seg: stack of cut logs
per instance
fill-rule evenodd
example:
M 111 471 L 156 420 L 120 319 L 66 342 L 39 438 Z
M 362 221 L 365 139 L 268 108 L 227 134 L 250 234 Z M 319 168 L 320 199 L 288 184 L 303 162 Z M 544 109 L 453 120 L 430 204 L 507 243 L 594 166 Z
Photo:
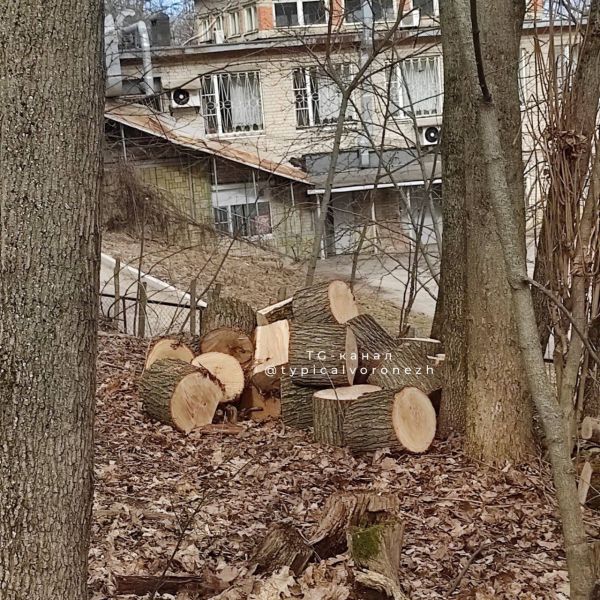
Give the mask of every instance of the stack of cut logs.
M 150 347 L 140 385 L 141 398 L 149 415 L 186 432 L 211 423 L 218 412 L 231 421 L 240 412 L 258 421 L 281 416 L 285 424 L 297 428 L 314 430 L 315 441 L 349 447 L 358 453 L 386 447 L 395 447 L 421 453 L 429 448 L 436 430 L 436 403 L 442 383 L 443 356 L 440 341 L 420 338 L 394 338 L 369 314 L 359 314 L 350 285 L 337 279 L 298 291 L 293 297 L 254 312 L 244 301 L 212 297 L 202 317 L 202 336 L 196 340 L 184 335 L 156 340 Z

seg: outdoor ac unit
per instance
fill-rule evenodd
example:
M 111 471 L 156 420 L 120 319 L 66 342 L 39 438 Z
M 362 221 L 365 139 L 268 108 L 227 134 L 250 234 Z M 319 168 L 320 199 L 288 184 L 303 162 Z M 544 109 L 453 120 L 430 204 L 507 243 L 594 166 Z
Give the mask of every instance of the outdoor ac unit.
M 433 125 L 434 126 L 420 127 L 418 131 L 420 146 L 430 146 L 438 144 L 440 140 L 441 134 L 441 127 Z
M 215 44 L 223 44 L 225 41 L 225 36 L 223 31 L 224 30 L 215 28 L 212 33 L 212 37 L 211 41 Z
M 420 23 L 420 9 L 416 8 L 408 13 L 400 22 L 400 27 L 405 28 L 412 28 L 419 27 Z
M 179 88 L 171 91 L 171 104 L 173 108 L 177 108 L 200 107 L 201 103 L 199 90 L 195 89 L 187 89 Z

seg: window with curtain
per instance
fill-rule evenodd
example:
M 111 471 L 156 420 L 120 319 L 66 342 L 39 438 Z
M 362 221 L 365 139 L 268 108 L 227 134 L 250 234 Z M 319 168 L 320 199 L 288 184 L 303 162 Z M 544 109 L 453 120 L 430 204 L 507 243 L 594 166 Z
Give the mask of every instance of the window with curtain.
M 395 9 L 393 0 L 368 0 L 373 14 L 374 21 L 395 21 Z M 362 22 L 362 0 L 345 0 L 345 8 L 346 20 L 349 22 Z
M 299 128 L 320 125 L 329 125 L 337 123 L 341 108 L 342 91 L 334 80 L 319 67 L 310 67 L 293 70 L 293 88 L 295 100 L 297 127 Z M 353 66 L 350 62 L 336 67 L 345 86 L 349 84 L 353 75 Z M 344 117 L 345 121 L 356 121 L 356 116 L 352 106 L 348 106 Z
M 422 16 L 435 16 L 439 14 L 438 0 L 413 0 L 412 4 L 414 9 L 419 9 Z
M 255 31 L 257 28 L 257 9 L 255 5 L 251 5 L 244 8 L 244 13 L 245 21 L 244 25 L 246 33 L 247 32 Z
M 243 237 L 249 237 L 272 234 L 272 224 L 270 210 L 270 206 L 268 201 L 259 201 L 245 204 L 235 204 L 227 206 L 213 208 L 214 221 L 216 229 L 222 232 Z
M 430 116 L 438 116 L 442 114 L 443 96 L 443 80 L 441 56 L 436 55 L 411 58 L 403 60 L 393 67 L 391 84 L 392 96 L 396 103 L 398 110 L 405 116 L 425 117 Z
M 326 15 L 325 4 L 323 0 L 296 0 L 292 1 L 274 1 L 275 27 L 282 27 L 305 26 L 316 24 L 322 24 L 326 22 Z
M 202 111 L 205 121 L 206 132 L 210 134 L 218 134 L 259 131 L 263 129 L 263 121 L 259 74 L 255 72 L 243 72 L 239 73 L 221 73 L 204 76 L 201 79 Z

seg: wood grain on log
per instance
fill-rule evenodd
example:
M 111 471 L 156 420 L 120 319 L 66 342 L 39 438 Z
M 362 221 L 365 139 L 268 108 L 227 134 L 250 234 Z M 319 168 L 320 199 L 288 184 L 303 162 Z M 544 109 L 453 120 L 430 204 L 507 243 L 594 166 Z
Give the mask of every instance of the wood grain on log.
M 201 354 L 193 359 L 191 364 L 195 366 L 200 366 L 206 369 L 220 381 L 224 389 L 224 396 L 222 402 L 231 402 L 237 400 L 244 389 L 245 383 L 245 377 L 244 372 L 239 362 L 231 355 L 219 352 L 210 352 Z
M 256 314 L 254 309 L 245 302 L 241 300 L 233 298 L 222 298 L 211 294 L 207 300 L 207 307 L 202 311 L 201 329 L 203 336 L 214 330 L 226 327 L 243 331 L 246 335 L 251 336 L 256 326 Z
M 291 320 L 293 317 L 293 298 L 289 298 L 264 308 L 257 311 L 256 315 L 257 325 L 262 326 L 270 324 L 280 320 Z
M 307 430 L 313 427 L 313 413 L 312 400 L 315 389 L 295 385 L 292 381 L 288 373 L 282 375 L 280 392 L 281 396 L 281 414 L 283 422 L 290 427 L 303 430 Z
M 289 361 L 289 323 L 286 319 L 267 325 L 257 327 L 255 331 L 255 341 L 254 364 L 251 377 L 252 383 L 262 392 L 267 394 L 279 389 L 280 385 L 280 379 L 283 368 Z
M 232 356 L 237 359 L 245 371 L 249 370 L 252 366 L 254 350 L 253 342 L 249 336 L 241 330 L 227 327 L 223 327 L 211 331 L 202 337 L 200 343 L 201 353 L 214 352 L 221 352 Z
M 350 286 L 345 282 L 337 280 L 330 282 L 325 282 L 297 291 L 293 298 L 293 314 L 295 319 L 299 321 L 321 323 L 344 323 L 358 315 L 358 309 Z
M 289 372 L 294 384 L 312 387 L 324 387 L 352 385 L 358 366 L 358 351 L 355 337 L 350 328 L 345 325 L 337 324 L 328 324 L 302 323 L 294 321 L 290 328 Z
M 275 395 L 266 395 L 262 393 L 251 384 L 246 387 L 241 397 L 240 409 L 246 414 L 255 422 L 262 422 L 271 419 L 275 419 L 281 417 L 281 400 Z
M 194 357 L 194 353 L 191 347 L 180 338 L 169 336 L 152 341 L 147 351 L 144 369 L 149 369 L 155 361 L 166 359 L 181 360 L 190 363 Z

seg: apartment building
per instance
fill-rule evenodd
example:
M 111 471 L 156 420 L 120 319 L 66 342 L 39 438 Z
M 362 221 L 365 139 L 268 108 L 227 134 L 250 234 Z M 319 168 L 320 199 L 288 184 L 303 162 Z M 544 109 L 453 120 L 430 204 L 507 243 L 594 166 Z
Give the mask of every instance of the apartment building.
M 205 151 L 204 168 L 207 183 L 201 204 L 210 212 L 217 229 L 264 240 L 290 255 L 303 256 L 311 246 L 315 219 L 319 217 L 323 195 L 331 187 L 331 205 L 327 214 L 323 256 L 354 251 L 361 236 L 366 232 L 366 251 L 400 251 L 419 229 L 425 243 L 432 243 L 439 228 L 442 194 L 439 146 L 443 100 L 443 70 L 438 21 L 440 0 L 409 0 L 399 6 L 397 0 L 372 0 L 366 10 L 359 0 L 196 0 L 197 34 L 182 47 L 153 47 L 150 54 L 152 91 L 142 101 L 151 118 L 162 118 L 161 132 L 170 127 L 175 144 L 184 135 L 200 142 L 195 152 L 218 143 L 232 153 L 255 157 L 242 170 L 228 167 L 230 159 Z M 542 127 L 535 112 L 539 107 L 539 53 L 546 46 L 555 46 L 565 65 L 577 46 L 567 28 L 549 26 L 542 18 L 543 7 L 538 1 L 531 7 L 523 34 L 520 72 L 524 122 L 526 161 L 537 165 L 536 128 Z M 119 51 L 125 98 L 139 101 L 135 86 L 149 79 L 148 60 L 139 49 Z M 270 171 L 259 168 L 260 162 L 271 165 Z

